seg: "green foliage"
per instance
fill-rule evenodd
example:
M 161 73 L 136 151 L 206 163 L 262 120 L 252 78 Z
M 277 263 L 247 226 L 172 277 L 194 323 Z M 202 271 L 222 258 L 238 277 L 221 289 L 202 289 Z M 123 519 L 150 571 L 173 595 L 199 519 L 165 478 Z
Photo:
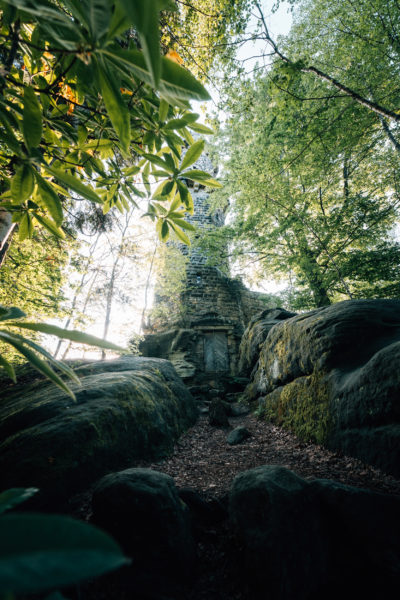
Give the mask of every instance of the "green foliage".
M 4 307 L 0 305 L 0 322 L 2 322 L 2 329 L 0 329 L 0 341 L 11 346 L 20 354 L 34 367 L 74 399 L 75 395 L 61 377 L 55 372 L 54 367 L 64 375 L 79 384 L 79 379 L 71 368 L 63 362 L 57 360 L 39 344 L 15 332 L 15 328 L 20 329 L 26 329 L 56 336 L 60 338 L 91 345 L 102 348 L 107 348 L 124 353 L 124 349 L 112 343 L 84 333 L 72 330 L 67 330 L 50 324 L 25 322 L 20 320 L 27 315 L 17 307 Z M 14 367 L 4 356 L 0 354 L 0 364 L 5 370 L 11 379 L 16 380 Z
M 185 230 L 193 230 L 185 220 L 185 212 L 193 212 L 193 202 L 185 183 L 188 177 L 214 188 L 220 186 L 207 173 L 186 170 L 202 152 L 203 142 L 194 142 L 189 130 L 210 133 L 209 129 L 197 122 L 198 115 L 190 111 L 189 99 L 206 100 L 210 97 L 203 85 L 171 55 L 172 60 L 160 54 L 159 11 L 176 11 L 175 3 L 162 0 L 143 2 L 120 0 L 86 0 L 82 2 L 47 0 L 1 0 L 0 5 L 0 53 L 3 65 L 0 71 L 0 87 L 2 94 L 0 105 L 0 206 L 1 216 L 10 213 L 18 227 L 20 241 L 33 238 L 36 228 L 43 228 L 62 240 L 66 236 L 63 221 L 66 204 L 80 197 L 102 206 L 104 215 L 114 206 L 122 212 L 137 204 L 136 198 L 148 198 L 147 215 L 156 222 L 160 239 L 167 240 L 171 230 L 180 241 L 190 244 Z M 33 341 L 4 328 L 0 338 L 66 391 L 73 395 L 66 384 L 42 358 L 47 359 L 67 376 L 74 377 L 71 371 L 51 359 L 47 352 Z M 55 329 L 43 324 L 23 324 L 31 330 L 54 333 L 60 337 L 111 348 L 110 344 L 79 334 Z M 16 377 L 10 361 L 2 354 L 1 365 L 11 377 Z M 159 183 L 157 193 L 151 198 L 151 179 Z M 0 232 L 0 249 L 9 232 L 3 228 Z M 182 145 L 190 143 L 186 159 L 181 157 Z M 7 327 L 14 327 L 16 323 L 8 322 Z
M 91 525 L 63 516 L 28 513 L 0 515 L 0 593 L 10 597 L 14 594 L 22 594 L 43 592 L 74 584 L 118 568 L 130 562 L 122 553 L 120 548 L 108 535 Z M 0 514 L 32 496 L 37 490 L 33 488 L 25 489 L 14 488 L 0 494 Z
M 31 236 L 38 225 L 63 238 L 63 210 L 67 198 L 77 195 L 104 206 L 106 212 L 113 206 L 122 209 L 135 201 L 134 196 L 147 196 L 150 174 L 167 181 L 176 178 L 179 171 L 171 178 L 171 169 L 156 173 L 153 167 L 166 151 L 179 158 L 183 143 L 191 137 L 187 128 L 196 128 L 197 116 L 190 112 L 189 99 L 205 100 L 209 98 L 207 91 L 185 68 L 160 54 L 158 27 L 159 11 L 174 7 L 169 3 L 159 1 L 137 2 L 98 0 L 58 3 L 45 0 L 7 0 L 0 3 L 3 70 L 0 75 L 0 86 L 3 95 L 0 105 L 0 149 L 2 209 L 12 213 L 14 222 L 18 223 L 21 240 Z M 164 232 L 171 227 L 182 237 L 186 236 L 170 211 Z M 165 215 L 150 198 L 148 213 L 166 222 Z M 120 156 L 140 166 L 136 174 L 121 166 Z M 172 202 L 176 195 L 186 207 L 183 188 L 179 186 L 169 198 Z
M 229 114 L 224 130 L 220 133 L 216 150 L 224 165 L 226 186 L 214 194 L 214 203 L 224 208 L 230 200 L 230 224 L 221 235 L 231 241 L 232 253 L 246 270 L 256 268 L 259 277 L 290 281 L 290 305 L 296 309 L 327 305 L 331 302 L 351 297 L 397 296 L 399 254 L 392 231 L 398 215 L 399 202 L 398 127 L 345 94 L 339 94 L 329 82 L 303 71 L 304 64 L 317 64 L 321 69 L 336 65 L 338 70 L 329 73 L 363 94 L 386 98 L 390 110 L 397 109 L 399 96 L 390 82 L 396 81 L 397 63 L 394 59 L 394 44 L 385 39 L 385 53 L 379 44 L 368 44 L 360 35 L 369 37 L 381 17 L 388 27 L 386 8 L 378 2 L 381 13 L 371 16 L 371 6 L 364 2 L 349 6 L 347 2 L 332 3 L 316 0 L 300 4 L 308 9 L 298 13 L 295 28 L 281 48 L 293 63 L 288 64 L 277 58 L 268 75 L 259 72 L 251 81 L 227 81 L 225 97 Z M 363 30 L 356 26 L 355 13 L 362 14 Z M 400 13 L 394 4 L 390 3 L 391 15 L 397 19 Z M 367 31 L 370 16 L 374 23 L 371 32 Z M 328 18 L 322 19 L 325 10 Z
M 191 71 L 202 81 L 209 81 L 210 69 L 216 71 L 228 64 L 233 57 L 235 49 L 234 38 L 244 32 L 250 16 L 250 10 L 254 3 L 252 0 L 197 0 L 194 2 L 174 2 L 176 8 L 175 12 L 163 12 L 161 20 L 161 44 L 170 54 L 175 55 L 177 60 L 186 64 Z M 204 130 L 194 129 L 200 133 L 210 133 Z

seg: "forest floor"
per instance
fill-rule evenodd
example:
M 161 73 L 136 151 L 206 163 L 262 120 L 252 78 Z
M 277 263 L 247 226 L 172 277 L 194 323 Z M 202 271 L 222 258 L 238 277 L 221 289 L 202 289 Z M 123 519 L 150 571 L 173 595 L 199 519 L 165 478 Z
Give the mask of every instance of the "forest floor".
M 317 445 L 300 441 L 294 434 L 250 415 L 230 419 L 231 427 L 244 426 L 251 432 L 251 437 L 239 445 L 231 446 L 226 441 L 227 431 L 209 425 L 207 415 L 202 415 L 194 426 L 179 439 L 172 454 L 160 462 L 137 462 L 131 467 L 149 467 L 172 476 L 178 488 L 192 488 L 208 501 L 219 501 L 226 506 L 228 493 L 234 478 L 238 473 L 259 466 L 269 464 L 285 466 L 306 479 L 320 478 L 331 479 L 345 484 L 369 489 L 383 493 L 400 495 L 400 481 L 358 460 L 326 449 Z M 229 528 L 227 519 L 213 526 L 201 528 L 197 535 L 198 571 L 190 592 L 185 595 L 185 600 L 251 600 L 251 595 L 243 579 L 243 568 L 240 561 L 241 552 L 240 543 Z M 81 505 L 81 517 L 87 511 L 88 507 Z M 118 598 L 131 598 L 120 591 Z M 98 589 L 96 600 L 103 597 Z

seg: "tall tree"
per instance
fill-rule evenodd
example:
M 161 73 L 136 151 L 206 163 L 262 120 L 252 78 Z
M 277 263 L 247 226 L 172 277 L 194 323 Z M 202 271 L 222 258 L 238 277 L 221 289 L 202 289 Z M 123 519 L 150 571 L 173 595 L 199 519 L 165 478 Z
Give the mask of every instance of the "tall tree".
M 225 188 L 214 193 L 214 198 L 224 205 L 231 200 L 230 234 L 233 251 L 237 256 L 247 254 L 246 260 L 257 261 L 263 276 L 291 277 L 300 293 L 298 307 L 323 306 L 337 299 L 357 296 L 367 286 L 354 286 L 354 279 L 360 280 L 358 269 L 368 253 L 371 267 L 375 264 L 375 280 L 381 266 L 372 257 L 382 241 L 389 245 L 392 258 L 398 254 L 398 249 L 390 240 L 390 230 L 396 217 L 399 202 L 398 183 L 399 172 L 394 148 L 386 144 L 379 131 L 361 128 L 356 133 L 350 123 L 357 110 L 364 117 L 363 109 L 345 106 L 339 111 L 330 97 L 322 101 L 315 88 L 320 86 L 319 82 L 302 78 L 292 82 L 293 96 L 281 90 L 283 76 L 279 65 L 266 77 L 260 76 L 251 82 L 239 83 L 231 91 L 230 114 L 219 142 L 219 157 L 228 157 L 225 163 Z M 305 104 L 298 97 L 318 98 Z

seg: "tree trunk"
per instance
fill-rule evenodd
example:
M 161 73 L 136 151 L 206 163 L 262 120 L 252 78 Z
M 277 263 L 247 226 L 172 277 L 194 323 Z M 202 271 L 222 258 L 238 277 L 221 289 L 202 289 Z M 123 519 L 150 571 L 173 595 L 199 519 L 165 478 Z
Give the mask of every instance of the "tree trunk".
M 331 301 L 328 295 L 327 288 L 324 283 L 323 276 L 321 272 L 321 268 L 316 259 L 315 253 L 311 250 L 305 237 L 301 234 L 297 236 L 301 260 L 300 261 L 302 271 L 308 283 L 311 292 L 313 296 L 315 305 L 317 308 L 331 305 Z
M 8 249 L 10 245 L 11 239 L 16 225 L 12 223 L 12 216 L 9 212 L 2 208 L 0 208 L 0 267 L 3 265 Z

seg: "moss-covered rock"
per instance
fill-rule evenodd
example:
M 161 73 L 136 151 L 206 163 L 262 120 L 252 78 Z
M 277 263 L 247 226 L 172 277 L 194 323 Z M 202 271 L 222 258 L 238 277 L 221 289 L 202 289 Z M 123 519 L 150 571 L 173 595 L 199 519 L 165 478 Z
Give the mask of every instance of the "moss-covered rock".
M 96 478 L 111 471 L 129 466 L 134 459 L 159 457 L 165 454 L 182 432 L 194 423 L 197 417 L 197 410 L 193 399 L 167 360 L 127 356 L 116 360 L 92 362 L 81 365 L 76 371 L 81 380 L 81 385 L 72 384 L 77 399 L 75 403 L 59 389 L 44 379 L 8 387 L 0 406 L 0 470 L 2 474 L 2 488 L 38 486 L 48 497 L 61 498 L 83 488 Z
M 270 331 L 261 349 L 258 366 L 246 391 L 247 399 L 259 401 L 259 411 L 269 419 L 294 431 L 301 437 L 348 453 L 396 475 L 400 474 L 400 300 L 358 300 L 343 302 L 288 319 L 275 325 Z
M 250 375 L 258 359 L 262 343 L 264 342 L 273 326 L 282 321 L 295 316 L 297 314 L 280 308 L 273 309 L 266 309 L 252 318 L 244 333 L 240 344 L 239 353 L 239 361 L 238 372 L 246 376 Z

